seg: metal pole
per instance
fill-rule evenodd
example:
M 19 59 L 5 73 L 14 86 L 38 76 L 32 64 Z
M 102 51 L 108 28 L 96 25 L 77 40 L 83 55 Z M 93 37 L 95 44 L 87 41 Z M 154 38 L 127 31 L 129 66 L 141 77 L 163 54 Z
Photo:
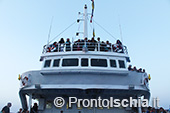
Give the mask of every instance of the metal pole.
M 88 36 L 88 28 L 87 24 L 88 16 L 87 9 L 87 5 L 85 5 L 84 10 L 84 38 L 87 38 Z

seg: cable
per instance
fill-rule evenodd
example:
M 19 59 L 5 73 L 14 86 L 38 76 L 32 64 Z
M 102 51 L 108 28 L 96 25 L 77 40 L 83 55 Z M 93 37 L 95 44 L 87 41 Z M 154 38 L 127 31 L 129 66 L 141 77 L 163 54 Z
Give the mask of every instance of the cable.
M 58 37 L 68 29 L 76 23 L 76 21 L 74 22 L 69 26 L 60 33 L 49 42 L 50 43 Z
M 118 40 L 110 33 L 103 27 L 95 21 L 93 20 L 96 24 L 100 27 L 113 38 L 116 40 Z

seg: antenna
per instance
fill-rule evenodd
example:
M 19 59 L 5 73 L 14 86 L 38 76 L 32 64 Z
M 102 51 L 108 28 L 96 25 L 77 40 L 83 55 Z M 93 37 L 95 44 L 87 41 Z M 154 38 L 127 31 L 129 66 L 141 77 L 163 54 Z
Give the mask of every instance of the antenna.
M 84 12 L 84 38 L 87 38 L 88 36 L 88 29 L 87 24 L 88 16 L 87 9 L 87 5 L 85 3 Z
M 49 41 L 51 32 L 53 19 L 55 17 L 52 16 L 51 22 L 49 30 L 48 38 L 47 43 L 47 47 L 49 47 Z
M 123 44 L 123 38 L 121 25 L 120 19 L 120 15 L 119 18 L 119 26 L 121 39 L 121 40 Z

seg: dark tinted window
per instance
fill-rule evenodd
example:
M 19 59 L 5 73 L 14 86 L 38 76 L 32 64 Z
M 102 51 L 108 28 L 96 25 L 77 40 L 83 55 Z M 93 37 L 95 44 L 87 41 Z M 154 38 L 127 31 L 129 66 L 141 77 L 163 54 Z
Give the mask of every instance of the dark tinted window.
M 78 59 L 63 59 L 62 66 L 78 66 Z
M 119 60 L 119 68 L 125 68 L 125 62 L 123 60 Z
M 81 66 L 86 67 L 84 66 L 88 66 L 88 59 L 87 58 L 83 58 L 82 60 L 81 58 Z
M 52 60 L 46 60 L 44 65 L 45 69 L 46 67 L 50 67 L 51 61 Z
M 110 66 L 113 67 L 117 67 L 116 64 L 116 60 L 110 60 Z
M 53 67 L 59 67 L 60 59 L 55 59 L 53 63 Z
M 107 67 L 107 60 L 105 59 L 91 59 L 91 66 L 102 67 Z

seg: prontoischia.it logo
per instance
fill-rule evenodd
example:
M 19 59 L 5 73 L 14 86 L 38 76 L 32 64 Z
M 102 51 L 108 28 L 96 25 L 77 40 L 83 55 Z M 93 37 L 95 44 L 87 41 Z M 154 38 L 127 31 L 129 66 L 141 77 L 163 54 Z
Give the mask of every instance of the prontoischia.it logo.
M 109 108 L 114 107 L 122 107 L 120 106 L 125 107 L 148 107 L 149 103 L 148 99 L 144 99 L 138 98 L 139 99 L 134 99 L 131 97 L 128 99 L 115 99 L 112 97 L 111 97 L 108 99 L 103 99 L 100 97 L 99 97 L 96 99 L 79 99 L 76 97 L 68 97 L 68 101 L 67 104 L 68 102 L 68 107 L 72 107 L 75 103 L 77 106 L 78 107 L 92 107 L 90 108 L 95 107 L 108 107 L 106 108 L 111 107 Z M 62 107 L 65 105 L 65 101 L 64 98 L 60 97 L 56 97 L 54 100 L 54 105 L 57 107 Z

